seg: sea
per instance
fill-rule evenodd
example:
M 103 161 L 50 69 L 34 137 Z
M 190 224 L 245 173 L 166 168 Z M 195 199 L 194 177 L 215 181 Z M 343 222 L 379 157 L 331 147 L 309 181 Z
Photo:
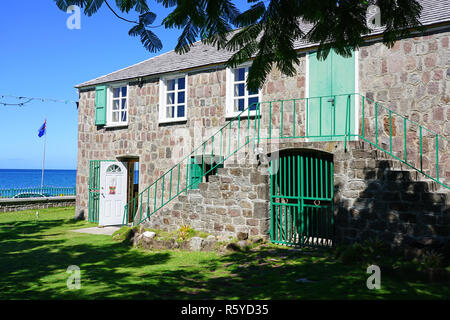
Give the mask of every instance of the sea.
M 41 169 L 0 169 L 0 189 L 9 188 L 16 188 L 39 187 L 41 186 L 41 177 L 42 173 Z M 76 184 L 76 170 L 67 170 L 45 169 L 44 174 L 44 186 L 63 187 L 74 187 Z

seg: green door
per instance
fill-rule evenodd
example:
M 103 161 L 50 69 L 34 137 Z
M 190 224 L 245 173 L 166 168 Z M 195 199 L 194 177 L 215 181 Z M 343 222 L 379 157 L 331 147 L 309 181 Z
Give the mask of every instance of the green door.
M 271 241 L 278 244 L 308 246 L 323 246 L 328 247 L 334 244 L 333 168 L 332 156 L 328 154 L 300 152 L 289 150 L 276 159 L 271 161 L 271 218 Z
M 312 141 L 317 141 L 344 140 L 346 132 L 354 133 L 355 127 L 355 116 L 354 103 L 355 99 L 353 95 L 347 96 L 355 92 L 355 56 L 345 58 L 337 54 L 332 49 L 326 60 L 317 60 L 317 54 L 316 52 L 309 55 L 309 99 L 307 107 L 307 132 Z
M 193 157 L 190 159 L 189 170 L 189 189 L 198 189 L 198 185 L 202 182 L 203 173 L 202 162 L 197 159 Z

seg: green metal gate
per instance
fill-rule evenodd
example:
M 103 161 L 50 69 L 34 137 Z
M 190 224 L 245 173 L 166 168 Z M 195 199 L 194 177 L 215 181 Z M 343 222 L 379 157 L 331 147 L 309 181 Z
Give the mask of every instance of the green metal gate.
M 271 226 L 270 230 L 272 242 L 287 245 L 312 246 L 330 246 L 334 245 L 333 168 L 332 156 L 324 153 L 313 153 L 290 150 L 279 154 L 279 158 L 271 161 L 271 218 Z
M 100 163 L 103 161 L 115 161 L 113 160 L 90 160 L 89 167 L 89 188 L 88 211 L 88 221 L 98 223 L 99 219 L 99 215 L 100 185 Z

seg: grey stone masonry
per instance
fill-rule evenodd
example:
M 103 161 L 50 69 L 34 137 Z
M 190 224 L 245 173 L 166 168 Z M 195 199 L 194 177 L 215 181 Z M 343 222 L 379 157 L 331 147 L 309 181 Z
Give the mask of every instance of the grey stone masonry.
M 62 196 L 60 197 L 32 198 L 28 198 L 16 199 L 14 198 L 0 199 L 0 212 L 9 212 L 27 210 L 39 209 L 43 209 L 53 207 L 66 207 L 75 205 L 75 196 Z
M 421 179 L 420 174 L 395 160 L 391 159 L 378 151 L 365 148 L 352 150 L 350 159 L 337 167 L 336 174 L 343 170 L 347 170 L 348 176 L 344 181 L 338 179 L 335 189 L 343 189 L 335 195 L 336 211 L 336 224 L 337 238 L 339 242 L 359 242 L 371 238 L 377 238 L 390 244 L 395 247 L 415 247 L 430 246 L 439 247 L 450 245 L 450 193 L 434 181 Z
M 167 230 L 173 230 L 182 225 L 189 225 L 195 229 L 226 237 L 237 237 L 238 232 L 254 236 L 258 235 L 267 236 L 269 228 L 269 182 L 269 177 L 261 174 L 256 166 L 244 165 L 237 165 L 218 169 L 217 175 L 209 177 L 209 182 L 199 183 L 199 189 L 188 191 L 186 195 L 181 195 L 172 201 L 171 205 L 152 215 L 143 225 L 153 228 Z
M 279 144 L 279 150 L 295 149 L 317 150 L 334 153 L 334 208 L 336 237 L 337 243 L 349 243 L 361 241 L 371 238 L 379 238 L 395 247 L 418 246 L 441 246 L 450 244 L 450 192 L 434 182 L 421 179 L 420 174 L 365 143 L 352 141 L 345 152 L 343 142 L 324 142 L 296 143 L 292 142 Z M 237 237 L 240 232 L 268 237 L 270 226 L 270 176 L 261 174 L 257 165 L 230 165 L 218 170 L 217 176 L 210 177 L 209 182 L 201 183 L 198 190 L 189 190 L 187 194 L 178 196 L 171 204 L 158 211 L 145 222 L 145 226 L 166 230 L 173 230 L 186 224 L 196 229 L 217 235 Z

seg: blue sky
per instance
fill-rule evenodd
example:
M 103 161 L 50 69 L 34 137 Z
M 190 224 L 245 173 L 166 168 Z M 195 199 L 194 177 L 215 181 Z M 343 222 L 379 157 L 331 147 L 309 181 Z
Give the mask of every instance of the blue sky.
M 93 17 L 81 16 L 81 29 L 67 29 L 66 22 L 70 15 L 58 9 L 53 0 L 23 0 L 19 1 L 3 1 L 0 13 L 0 95 L 9 95 L 31 97 L 37 97 L 78 101 L 78 94 L 75 85 L 128 66 L 173 49 L 181 31 L 159 28 L 153 29 L 163 42 L 163 49 L 158 53 L 150 53 L 143 48 L 138 37 L 129 37 L 128 32 L 132 25 L 116 18 L 105 4 Z M 47 136 L 45 169 L 76 169 L 77 151 L 77 110 L 75 104 L 33 101 L 21 107 L 0 105 L 1 136 L 0 141 L 0 169 L 40 169 L 42 165 L 43 146 L 44 138 L 38 138 L 37 131 L 47 118 Z M 149 1 L 151 8 L 157 15 L 155 26 L 173 9 L 166 9 L 154 1 Z M 248 7 L 246 0 L 237 1 L 240 8 Z M 9 98 L 2 98 L 1 102 L 14 103 L 19 101 Z M 125 16 L 133 20 L 137 19 L 137 14 L 131 13 Z M 113 5 L 115 1 L 108 1 Z

